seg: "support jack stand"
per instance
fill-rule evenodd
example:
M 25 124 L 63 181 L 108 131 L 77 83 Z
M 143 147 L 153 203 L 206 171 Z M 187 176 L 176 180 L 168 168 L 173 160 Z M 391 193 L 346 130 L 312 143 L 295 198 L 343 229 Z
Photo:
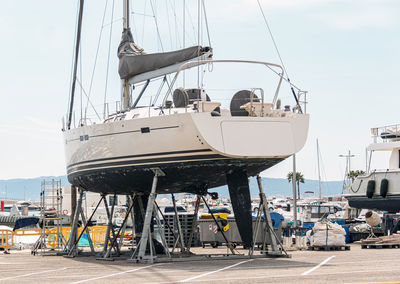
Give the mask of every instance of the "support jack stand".
M 253 246 L 250 248 L 249 253 L 250 258 L 254 258 L 254 251 L 256 240 L 261 222 L 262 222 L 262 216 L 261 211 L 263 214 L 265 219 L 264 236 L 262 245 L 262 249 L 261 253 L 266 257 L 270 256 L 277 257 L 286 257 L 290 258 L 283 246 L 280 240 L 276 234 L 273 228 L 272 221 L 269 210 L 268 205 L 267 199 L 262 186 L 261 177 L 257 174 L 257 180 L 259 191 L 260 200 L 260 204 L 258 209 L 256 223 L 256 231 L 253 237 Z M 267 235 L 271 242 L 271 250 L 267 251 Z M 280 249 L 277 247 L 279 243 Z
M 159 168 L 152 169 L 154 173 L 154 176 L 151 191 L 147 204 L 144 223 L 142 233 L 139 244 L 137 246 L 129 261 L 140 263 L 154 263 L 156 256 L 153 241 L 151 235 L 151 223 L 153 219 L 153 213 L 155 205 L 156 195 L 157 197 L 156 191 L 158 179 L 159 176 L 166 176 Z M 149 248 L 149 255 L 146 254 L 147 245 Z
M 83 190 L 79 187 L 79 196 L 77 205 L 74 217 L 70 235 L 67 247 L 63 254 L 66 257 L 73 257 L 77 256 L 80 252 L 78 249 L 78 244 L 84 232 L 86 233 L 90 247 L 92 255 L 95 255 L 94 245 L 90 235 L 88 227 L 97 209 L 101 202 L 106 197 L 102 196 L 95 209 L 90 217 L 86 222 L 86 220 L 82 206 L 83 194 Z M 80 234 L 79 234 L 78 238 L 76 238 L 78 230 L 78 225 L 79 215 L 81 215 L 82 221 L 84 227 Z

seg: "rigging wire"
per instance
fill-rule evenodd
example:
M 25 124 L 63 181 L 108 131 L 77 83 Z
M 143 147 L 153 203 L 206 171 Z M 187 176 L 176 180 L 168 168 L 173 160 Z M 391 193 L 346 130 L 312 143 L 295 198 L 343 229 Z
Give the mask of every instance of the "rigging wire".
M 141 45 L 144 46 L 144 37 L 145 25 L 146 17 L 143 17 L 142 32 L 142 34 Z M 148 1 L 144 1 L 144 7 L 143 14 L 146 14 L 147 2 Z
M 137 26 L 135 22 L 135 19 L 133 11 L 133 2 L 132 4 L 133 0 L 132 2 L 131 0 L 130 7 L 132 7 L 132 11 L 130 17 L 132 18 L 132 22 L 134 27 L 138 27 Z M 138 34 L 136 30 L 137 29 L 130 29 L 133 30 L 135 40 L 138 40 Z
M 78 83 L 82 90 L 84 95 L 87 97 L 88 97 L 88 95 L 86 91 L 84 89 L 79 79 L 76 79 L 77 84 Z M 98 113 L 90 100 L 89 101 L 89 102 L 95 112 L 95 113 L 97 116 L 100 121 L 101 119 Z
M 210 48 L 211 46 L 211 42 L 209 30 L 208 21 L 207 17 L 206 10 L 204 2 L 204 0 L 201 0 L 203 8 L 203 10 L 205 21 L 207 34 L 209 45 Z
M 176 12 L 177 8 L 176 9 L 176 4 L 175 0 L 173 0 L 173 5 L 171 2 L 171 0 L 170 0 L 170 4 L 174 15 L 175 31 L 175 35 L 176 45 L 177 49 L 179 47 L 181 43 L 180 42 L 180 36 L 178 26 L 178 21 Z
M 202 14 L 201 9 L 201 0 L 198 0 L 198 5 L 197 9 L 198 15 L 197 14 L 198 26 L 197 36 L 198 54 L 197 52 L 198 60 L 197 59 L 198 63 L 200 60 L 199 55 L 200 57 L 200 50 L 199 45 L 200 47 L 201 28 L 201 18 Z M 200 65 L 198 65 L 197 68 L 197 88 L 200 89 Z M 198 91 L 197 94 L 197 98 L 199 101 L 200 97 L 200 91 Z
M 100 46 L 102 35 L 105 25 L 104 25 L 107 8 L 108 4 L 108 0 L 106 0 L 102 19 L 102 23 L 99 35 L 97 46 L 94 63 L 91 77 L 88 94 L 87 100 L 85 108 L 85 121 L 86 119 L 88 106 L 93 84 L 94 76 L 97 64 L 97 62 Z
M 161 48 L 161 51 L 164 51 L 163 43 L 162 42 L 160 33 L 157 19 L 156 15 L 152 1 L 153 0 L 150 0 L 150 3 L 152 11 L 155 24 L 158 38 Z
M 286 74 L 287 78 L 289 78 L 289 75 L 287 71 L 284 63 L 280 53 L 273 35 L 267 20 L 261 5 L 259 0 L 257 0 L 258 5 L 262 14 L 264 21 L 268 30 L 270 36 L 272 40 L 276 51 L 283 68 Z
M 167 15 L 168 28 L 170 41 L 171 47 L 172 50 L 173 48 L 173 42 L 171 30 L 171 26 L 169 14 L 168 9 L 169 11 L 168 7 L 168 3 L 166 0 L 165 3 Z
M 111 21 L 109 37 L 108 53 L 107 60 L 106 74 L 105 85 L 104 100 L 104 104 L 103 119 L 105 119 L 105 109 L 107 93 L 108 85 L 109 70 L 110 56 L 111 46 L 112 34 L 113 24 L 112 26 L 114 14 L 114 8 L 115 0 L 113 0 L 112 4 L 111 17 Z
M 187 14 L 188 14 L 191 27 L 193 31 L 193 33 L 191 33 L 195 36 L 196 34 L 196 29 L 192 19 L 193 19 L 192 15 L 191 15 L 190 11 L 187 6 L 188 5 L 185 5 L 185 9 Z M 197 42 L 196 41 L 196 38 L 195 37 L 193 39 L 193 43 Z
M 261 5 L 259 0 L 257 0 L 258 5 L 262 14 L 263 18 L 267 28 L 272 40 L 277 53 L 285 73 L 286 73 L 287 80 L 290 84 L 289 74 L 288 73 L 282 58 L 280 53 L 273 35 L 267 20 Z M 297 96 L 291 84 L 290 85 L 290 87 L 298 108 L 299 112 L 302 113 L 302 110 Z

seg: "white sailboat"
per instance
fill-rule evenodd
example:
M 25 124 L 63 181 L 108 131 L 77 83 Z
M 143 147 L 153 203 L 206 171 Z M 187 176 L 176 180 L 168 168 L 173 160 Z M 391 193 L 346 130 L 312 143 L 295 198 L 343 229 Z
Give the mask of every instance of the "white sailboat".
M 198 194 L 205 194 L 209 188 L 228 184 L 235 214 L 239 219 L 243 213 L 251 223 L 250 195 L 247 178 L 258 174 L 301 150 L 307 139 L 309 119 L 309 114 L 303 113 L 295 93 L 296 105 L 292 108 L 280 109 L 278 97 L 281 85 L 285 80 L 284 70 L 280 65 L 267 62 L 236 60 L 212 60 L 212 48 L 197 46 L 167 53 L 147 54 L 134 43 L 129 24 L 129 0 L 124 2 L 124 22 L 122 40 L 118 51 L 119 61 L 119 72 L 123 87 L 121 109 L 112 114 L 108 114 L 104 120 L 96 123 L 91 123 L 87 120 L 81 120 L 77 127 L 73 127 L 73 106 L 74 84 L 72 90 L 71 105 L 67 119 L 63 128 L 68 180 L 73 184 L 85 190 L 104 193 L 130 194 L 134 192 L 150 193 L 155 167 L 165 175 L 158 177 L 157 193 L 167 193 L 186 192 Z M 257 85 L 248 88 L 248 82 L 243 82 L 243 89 L 235 93 L 231 99 L 229 108 L 224 107 L 221 101 L 209 100 L 207 86 L 203 85 L 186 86 L 180 83 L 183 72 L 219 64 L 229 64 L 240 72 L 240 65 L 247 64 L 264 67 L 265 72 L 272 72 L 276 78 L 277 84 L 272 100 L 268 102 L 264 95 L 264 90 Z M 158 105 L 153 103 L 147 107 L 138 107 L 138 102 L 151 84 L 164 84 L 168 86 L 163 94 L 153 94 L 153 98 L 160 96 L 161 100 Z M 144 85 L 135 102 L 131 100 L 132 86 Z M 75 58 L 75 78 L 79 47 L 78 37 Z M 81 0 L 80 20 L 82 19 L 83 5 Z

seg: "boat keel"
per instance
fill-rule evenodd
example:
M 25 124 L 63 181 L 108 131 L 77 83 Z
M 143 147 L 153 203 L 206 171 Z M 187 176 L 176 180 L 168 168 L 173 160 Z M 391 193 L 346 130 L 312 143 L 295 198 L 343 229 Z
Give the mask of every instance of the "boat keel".
M 251 204 L 250 191 L 248 182 L 248 178 L 246 172 L 241 170 L 236 170 L 231 173 L 227 174 L 226 173 L 226 177 L 230 195 L 233 210 L 235 215 L 236 223 L 238 227 L 239 233 L 243 242 L 244 247 L 248 248 L 252 246 L 252 238 L 253 234 L 252 223 Z

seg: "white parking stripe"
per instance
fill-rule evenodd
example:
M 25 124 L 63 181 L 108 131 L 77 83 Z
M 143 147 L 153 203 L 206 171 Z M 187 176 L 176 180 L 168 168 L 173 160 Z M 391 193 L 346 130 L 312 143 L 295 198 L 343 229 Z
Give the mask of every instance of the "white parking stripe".
M 205 273 L 192 277 L 179 281 L 180 282 L 186 282 L 203 277 L 211 274 L 226 270 L 239 265 L 253 260 L 254 259 L 250 259 L 250 260 L 243 261 L 226 267 L 213 271 Z
M 150 265 L 134 269 L 120 272 L 106 275 L 101 276 L 93 278 L 82 280 L 74 282 L 69 283 L 71 284 L 83 283 L 86 282 L 100 279 L 107 278 L 120 275 L 137 271 L 151 267 L 158 265 L 162 265 L 160 264 L 154 264 Z
M 24 277 L 29 276 L 40 274 L 51 272 L 64 270 L 68 268 L 66 267 L 64 268 L 56 269 L 43 271 L 30 273 L 21 275 L 7 277 L 5 278 L 0 278 L 0 281 L 3 281 L 13 279 L 20 278 Z
M 312 272 L 319 268 L 335 257 L 336 256 L 332 256 L 330 257 L 329 257 L 316 266 L 306 271 L 301 274 L 302 276 L 307 275 Z

